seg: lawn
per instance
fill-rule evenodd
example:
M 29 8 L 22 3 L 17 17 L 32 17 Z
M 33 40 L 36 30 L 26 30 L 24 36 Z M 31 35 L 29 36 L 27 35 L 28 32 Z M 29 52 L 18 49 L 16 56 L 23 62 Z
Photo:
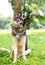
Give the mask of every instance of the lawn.
M 27 35 L 28 47 L 29 48 L 32 50 L 30 54 L 25 57 L 27 57 L 27 61 L 24 61 L 22 57 L 21 58 L 19 57 L 17 58 L 17 62 L 16 63 L 12 63 L 13 61 L 13 57 L 11 56 L 10 55 L 7 51 L 4 51 L 0 50 L 0 65 L 45 65 L 45 32 L 41 32 L 43 31 L 39 32 L 40 30 L 36 32 L 29 32 L 32 34 Z M 11 34 L 0 34 L 0 48 L 3 47 L 4 48 L 11 49 L 11 43 L 12 45 L 11 38 L 12 38 Z

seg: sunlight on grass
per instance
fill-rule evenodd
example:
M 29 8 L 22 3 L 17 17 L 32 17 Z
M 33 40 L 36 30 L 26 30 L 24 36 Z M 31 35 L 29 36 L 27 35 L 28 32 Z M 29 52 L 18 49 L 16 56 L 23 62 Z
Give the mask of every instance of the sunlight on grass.
M 34 33 L 36 33 L 45 32 L 45 29 L 40 29 L 34 30 L 33 29 L 25 31 L 27 32 L 27 35 Z M 0 34 L 9 34 L 13 31 L 11 29 L 7 30 L 1 30 L 0 28 Z

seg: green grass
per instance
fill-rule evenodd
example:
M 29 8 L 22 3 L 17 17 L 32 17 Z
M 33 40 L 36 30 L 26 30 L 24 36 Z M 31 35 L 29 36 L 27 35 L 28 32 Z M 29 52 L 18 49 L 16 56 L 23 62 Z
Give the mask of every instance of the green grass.
M 28 48 L 30 48 L 32 50 L 30 54 L 25 57 L 27 57 L 27 61 L 22 60 L 24 59 L 18 57 L 17 62 L 13 64 L 12 61 L 13 63 L 13 57 L 11 56 L 10 55 L 7 51 L 4 51 L 0 50 L 0 65 L 45 65 L 45 32 L 40 32 L 36 33 L 33 33 L 29 35 L 27 35 L 28 43 Z M 11 49 L 11 47 L 12 41 L 11 43 L 12 36 L 9 34 L 0 34 L 0 49 L 2 47 L 6 48 Z

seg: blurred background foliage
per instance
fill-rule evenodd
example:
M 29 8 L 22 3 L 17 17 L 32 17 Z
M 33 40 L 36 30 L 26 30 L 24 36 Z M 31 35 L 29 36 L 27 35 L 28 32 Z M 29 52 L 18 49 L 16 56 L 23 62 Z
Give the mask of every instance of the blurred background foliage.
M 12 19 L 13 18 L 9 17 L 6 18 L 2 16 L 0 16 L 0 29 L 10 29 L 11 27 L 10 22 L 11 24 Z
M 27 24 L 28 28 L 37 29 L 41 28 L 45 28 L 45 0 L 21 0 L 22 2 L 21 1 L 22 7 L 21 6 L 22 16 L 25 18 L 27 18 Z M 4 18 L 4 17 L 0 15 L 0 28 L 3 29 L 10 29 L 11 28 L 10 24 L 12 20 L 12 18 L 10 17 Z M 13 10 L 15 7 L 15 0 L 9 0 L 9 1 L 11 4 Z M 29 22 L 28 23 L 28 21 L 29 21 Z

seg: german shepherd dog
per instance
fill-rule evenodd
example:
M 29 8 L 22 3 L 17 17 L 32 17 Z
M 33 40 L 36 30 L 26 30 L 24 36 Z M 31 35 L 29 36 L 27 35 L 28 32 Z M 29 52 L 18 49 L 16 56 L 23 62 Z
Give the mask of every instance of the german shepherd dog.
M 24 60 L 26 60 L 25 51 L 26 38 L 26 23 L 24 19 L 20 17 L 21 18 L 17 17 L 16 17 L 14 22 L 13 20 L 12 27 L 12 51 L 14 55 L 14 62 L 16 62 L 17 58 L 17 54 L 18 56 L 20 52 L 21 53 Z

